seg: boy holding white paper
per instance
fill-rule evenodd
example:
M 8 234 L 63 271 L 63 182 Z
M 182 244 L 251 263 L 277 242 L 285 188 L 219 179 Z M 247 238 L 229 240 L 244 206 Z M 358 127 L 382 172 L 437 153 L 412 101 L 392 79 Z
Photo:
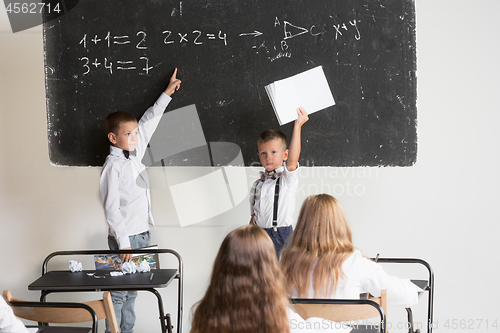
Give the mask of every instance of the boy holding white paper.
M 297 110 L 298 116 L 295 122 L 289 149 L 287 149 L 286 137 L 281 131 L 273 130 L 268 130 L 261 133 L 257 141 L 259 158 L 262 165 L 265 169 L 261 174 L 261 178 L 255 181 L 250 192 L 251 223 L 258 225 L 266 231 L 273 241 L 278 259 L 280 253 L 292 231 L 292 217 L 295 207 L 295 195 L 298 183 L 298 162 L 301 150 L 301 127 L 308 119 L 307 111 L 300 106 Z
M 296 119 L 295 108 L 299 105 L 307 109 L 309 114 L 322 110 L 335 105 L 335 101 L 323 70 L 322 65 L 317 67 L 283 79 L 274 82 L 264 87 L 267 93 L 277 117 L 280 126 L 295 120 Z

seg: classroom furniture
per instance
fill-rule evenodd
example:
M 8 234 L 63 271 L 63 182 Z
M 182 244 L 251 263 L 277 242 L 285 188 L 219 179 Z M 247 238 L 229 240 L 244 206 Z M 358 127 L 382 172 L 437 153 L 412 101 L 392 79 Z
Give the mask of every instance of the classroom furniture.
M 314 299 L 292 298 L 291 301 L 294 305 L 296 312 L 305 320 L 311 317 L 317 317 L 326 319 L 337 323 L 344 322 L 353 326 L 353 333 L 367 332 L 373 333 L 382 331 L 378 328 L 382 328 L 384 332 L 387 332 L 387 316 L 387 307 L 386 290 L 382 290 L 381 297 L 365 299 Z M 359 325 L 359 320 L 372 318 L 380 316 L 380 323 L 378 327 L 374 325 Z
M 369 305 L 377 309 L 377 303 L 366 299 L 351 300 L 343 299 L 332 300 L 324 299 L 293 299 L 292 297 L 291 302 L 295 304 L 297 312 L 305 319 L 308 319 L 303 316 L 301 311 L 307 311 L 301 309 L 310 304 L 317 307 L 310 307 L 315 312 L 303 312 L 306 317 L 318 317 L 336 321 L 341 321 L 345 319 L 333 319 L 336 314 L 328 314 L 326 309 L 329 307 L 338 311 L 347 312 L 346 321 L 350 321 L 348 310 L 339 310 L 336 308 L 351 305 L 359 306 L 361 304 Z M 414 264 L 419 264 L 424 266 L 428 272 L 428 280 L 410 280 L 424 291 L 419 294 L 419 298 L 423 293 L 428 292 L 427 314 L 428 316 L 426 324 L 427 328 L 427 333 L 432 333 L 433 323 L 433 310 L 434 288 L 434 275 L 431 266 L 425 261 L 421 259 L 411 258 L 370 258 L 379 263 Z M 413 315 L 411 308 L 406 308 L 408 320 L 408 333 L 419 333 L 420 330 L 415 330 L 414 326 Z M 381 306 L 378 315 L 373 309 L 371 317 L 381 316 L 380 327 L 386 327 L 387 317 L 386 311 Z M 378 328 L 361 327 L 361 325 L 356 325 L 352 333 L 369 332 L 378 332 Z M 297 310 L 297 304 L 299 307 Z
M 154 249 L 140 250 L 137 249 L 133 250 L 96 250 L 62 251 L 54 252 L 47 256 L 44 261 L 42 267 L 42 276 L 28 286 L 28 290 L 37 290 L 41 291 L 40 301 L 44 302 L 48 294 L 56 292 L 75 292 L 129 290 L 147 291 L 152 293 L 157 297 L 158 303 L 159 315 L 162 333 L 172 333 L 172 327 L 170 314 L 165 314 L 161 294 L 155 289 L 167 287 L 174 279 L 178 280 L 178 297 L 177 304 L 178 308 L 177 317 L 177 332 L 182 333 L 183 293 L 183 262 L 181 257 L 176 251 L 168 249 Z M 172 254 L 177 260 L 179 266 L 175 269 L 156 269 L 146 273 L 138 273 L 112 277 L 109 275 L 109 271 L 103 270 L 85 270 L 73 273 L 68 270 L 61 271 L 55 270 L 49 271 L 47 267 L 50 260 L 55 257 L 61 256 L 122 254 L 127 253 L 140 254 L 159 253 Z
M 41 323 L 78 323 L 92 321 L 92 333 L 97 333 L 97 320 L 102 319 L 108 319 L 110 327 L 111 333 L 119 333 L 119 329 L 114 310 L 110 294 L 109 292 L 104 292 L 101 300 L 92 301 L 83 303 L 57 302 L 36 302 L 26 301 L 12 297 L 10 290 L 4 290 L 3 295 L 4 299 L 11 307 L 14 313 L 17 317 Z M 90 332 L 89 328 L 77 327 L 65 328 L 58 325 L 56 331 L 62 330 L 80 332 Z
M 416 258 L 371 258 L 379 263 L 400 264 L 416 264 L 423 265 L 427 269 L 428 275 L 428 280 L 410 280 L 415 284 L 420 287 L 423 291 L 419 296 L 428 291 L 427 314 L 427 320 L 426 324 L 427 328 L 427 333 L 432 333 L 433 323 L 433 310 L 434 288 L 434 274 L 432 269 L 429 263 L 424 260 Z M 413 316 L 411 308 L 406 308 L 408 318 L 409 328 L 409 333 L 418 333 L 419 330 L 415 330 L 413 322 Z

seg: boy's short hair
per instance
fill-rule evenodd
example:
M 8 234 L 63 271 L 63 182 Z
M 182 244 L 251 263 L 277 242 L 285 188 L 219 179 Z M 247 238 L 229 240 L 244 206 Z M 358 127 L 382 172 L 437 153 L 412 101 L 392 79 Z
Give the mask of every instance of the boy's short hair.
M 272 140 L 276 139 L 281 141 L 283 145 L 284 149 L 287 149 L 287 141 L 286 137 L 284 133 L 278 130 L 270 129 L 272 130 L 267 130 L 261 133 L 258 138 L 257 141 L 258 144 L 265 143 Z
M 127 112 L 119 111 L 117 111 L 110 114 L 105 118 L 104 127 L 106 134 L 108 134 L 111 132 L 118 135 L 119 129 L 122 123 L 136 121 L 137 123 L 137 119 L 131 114 Z

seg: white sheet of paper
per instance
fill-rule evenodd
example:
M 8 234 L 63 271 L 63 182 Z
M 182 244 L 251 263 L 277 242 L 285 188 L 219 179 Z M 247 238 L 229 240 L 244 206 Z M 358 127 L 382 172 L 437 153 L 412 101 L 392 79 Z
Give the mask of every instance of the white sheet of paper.
M 303 106 L 309 114 L 311 114 L 336 104 L 332 94 L 324 73 L 322 66 L 319 66 L 285 79 L 276 81 L 265 87 L 277 116 L 280 125 L 293 121 L 297 118 L 297 107 Z

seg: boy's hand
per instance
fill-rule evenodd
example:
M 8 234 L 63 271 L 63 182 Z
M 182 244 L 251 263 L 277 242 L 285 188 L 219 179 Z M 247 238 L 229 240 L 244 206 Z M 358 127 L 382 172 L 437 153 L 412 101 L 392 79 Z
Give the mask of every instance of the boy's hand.
M 120 254 L 120 258 L 122 262 L 122 263 L 130 261 L 132 259 L 132 255 L 131 253 L 129 254 Z M 133 249 L 131 247 L 127 247 L 127 248 L 120 249 L 123 250 L 129 250 Z
M 306 110 L 302 107 L 300 107 L 297 109 L 298 117 L 295 121 L 295 124 L 301 126 L 306 122 L 308 121 L 308 114 Z
M 174 92 L 180 88 L 181 80 L 177 79 L 176 76 L 177 72 L 177 68 L 175 68 L 174 72 L 171 78 L 170 77 L 169 83 L 165 91 L 164 91 L 167 95 L 171 96 Z

